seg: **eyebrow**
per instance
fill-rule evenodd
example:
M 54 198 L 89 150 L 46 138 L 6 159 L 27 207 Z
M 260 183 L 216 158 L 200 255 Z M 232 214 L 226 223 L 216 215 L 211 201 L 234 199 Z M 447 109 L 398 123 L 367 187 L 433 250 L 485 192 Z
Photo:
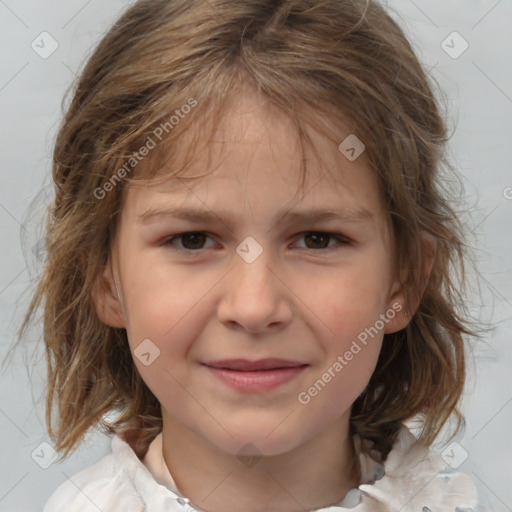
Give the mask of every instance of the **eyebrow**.
M 370 211 L 364 208 L 356 209 L 343 208 L 337 209 L 320 209 L 322 208 L 299 211 L 287 210 L 279 210 L 273 221 L 273 226 L 280 222 L 297 223 L 314 222 L 332 220 L 349 223 L 350 222 L 360 222 L 369 221 L 374 218 L 374 214 Z M 148 208 L 137 216 L 138 221 L 142 224 L 149 224 L 170 218 L 190 221 L 200 223 L 209 223 L 222 222 L 232 230 L 233 227 L 231 219 L 235 216 L 230 212 L 219 212 L 220 216 L 209 210 L 196 209 L 192 208 Z

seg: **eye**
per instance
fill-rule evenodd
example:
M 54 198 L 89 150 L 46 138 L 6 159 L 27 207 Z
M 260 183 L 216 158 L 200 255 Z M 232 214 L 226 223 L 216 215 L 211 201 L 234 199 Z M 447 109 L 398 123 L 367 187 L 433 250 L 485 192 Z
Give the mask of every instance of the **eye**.
M 204 239 L 209 238 L 207 234 L 203 232 L 187 232 L 185 233 L 181 233 L 169 238 L 164 241 L 163 245 L 166 246 L 174 245 L 173 241 L 181 239 L 182 240 L 183 248 L 176 248 L 176 251 L 191 252 L 203 249 Z
M 306 248 L 312 249 L 329 251 L 336 248 L 335 246 L 327 247 L 326 244 L 328 245 L 329 239 L 337 241 L 343 245 L 350 245 L 350 240 L 343 236 L 330 233 L 322 232 L 306 232 L 302 234 L 302 236 L 306 242 Z
M 175 251 L 191 253 L 199 251 L 204 248 L 205 239 L 210 238 L 208 234 L 204 232 L 185 232 L 173 236 L 165 240 L 162 245 L 167 246 L 174 246 Z M 335 246 L 329 247 L 329 241 L 336 241 L 342 245 L 350 245 L 350 240 L 343 236 L 324 232 L 306 232 L 300 235 L 306 242 L 306 247 L 298 247 L 301 248 L 312 249 L 316 251 L 329 251 L 337 248 Z M 176 241 L 181 241 L 181 247 L 176 247 Z

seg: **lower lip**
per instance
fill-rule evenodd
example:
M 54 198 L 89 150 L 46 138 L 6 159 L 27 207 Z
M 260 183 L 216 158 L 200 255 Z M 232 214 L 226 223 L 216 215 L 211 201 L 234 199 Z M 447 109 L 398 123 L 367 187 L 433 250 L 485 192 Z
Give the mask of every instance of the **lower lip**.
M 274 389 L 290 381 L 304 370 L 307 365 L 297 367 L 283 368 L 261 371 L 253 371 L 247 372 L 216 368 L 207 366 L 208 369 L 219 379 L 230 386 L 241 391 L 256 392 L 266 391 Z

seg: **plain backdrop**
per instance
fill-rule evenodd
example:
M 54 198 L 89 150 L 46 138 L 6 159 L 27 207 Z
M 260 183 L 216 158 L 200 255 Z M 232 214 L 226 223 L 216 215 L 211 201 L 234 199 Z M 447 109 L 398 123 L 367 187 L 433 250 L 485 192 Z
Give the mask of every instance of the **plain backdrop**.
M 512 229 L 512 4 L 512 0 L 391 0 L 388 5 L 409 36 L 426 68 L 444 89 L 450 111 L 449 124 L 455 130 L 449 147 L 464 187 L 465 200 L 470 211 L 471 232 L 481 276 L 466 301 L 476 316 L 492 325 L 493 329 L 472 347 L 475 357 L 470 370 L 463 407 L 468 425 L 463 436 L 458 436 L 454 454 L 463 461 L 458 470 L 469 473 L 481 488 L 488 492 L 497 512 L 512 511 L 512 341 Z M 14 339 L 41 261 L 42 215 L 32 201 L 49 199 L 50 159 L 64 93 L 96 43 L 129 3 L 121 0 L 0 0 L 0 150 L 0 358 L 4 355 Z M 48 464 L 49 441 L 44 422 L 45 364 L 40 331 L 35 330 L 25 344 L 27 352 L 17 351 L 11 364 L 1 372 L 0 399 L 1 462 L 0 475 L 0 511 L 40 511 L 52 492 L 68 477 L 98 460 L 109 451 L 110 438 L 92 431 L 79 450 L 64 462 Z

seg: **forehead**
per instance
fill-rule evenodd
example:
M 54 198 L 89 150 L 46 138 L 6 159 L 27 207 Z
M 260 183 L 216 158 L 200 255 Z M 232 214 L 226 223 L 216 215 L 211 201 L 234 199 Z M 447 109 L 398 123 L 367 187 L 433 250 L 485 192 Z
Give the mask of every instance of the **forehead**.
M 361 201 L 372 204 L 374 208 L 381 206 L 376 179 L 366 160 L 364 152 L 353 162 L 338 148 L 342 141 L 353 136 L 350 131 L 353 122 L 347 118 L 321 119 L 327 132 L 320 132 L 311 125 L 305 126 L 311 144 L 302 145 L 297 128 L 293 122 L 285 113 L 257 94 L 239 94 L 234 96 L 214 129 L 197 121 L 172 146 L 164 156 L 164 163 L 158 170 L 159 181 L 142 188 L 156 195 L 164 194 L 167 199 L 184 199 L 195 193 L 207 194 L 211 198 L 213 194 L 219 198 L 231 196 L 237 190 L 264 192 L 268 199 L 273 198 L 278 202 L 287 202 L 293 198 L 312 203 L 342 201 L 346 203 Z M 305 173 L 304 187 L 298 190 L 303 169 Z

